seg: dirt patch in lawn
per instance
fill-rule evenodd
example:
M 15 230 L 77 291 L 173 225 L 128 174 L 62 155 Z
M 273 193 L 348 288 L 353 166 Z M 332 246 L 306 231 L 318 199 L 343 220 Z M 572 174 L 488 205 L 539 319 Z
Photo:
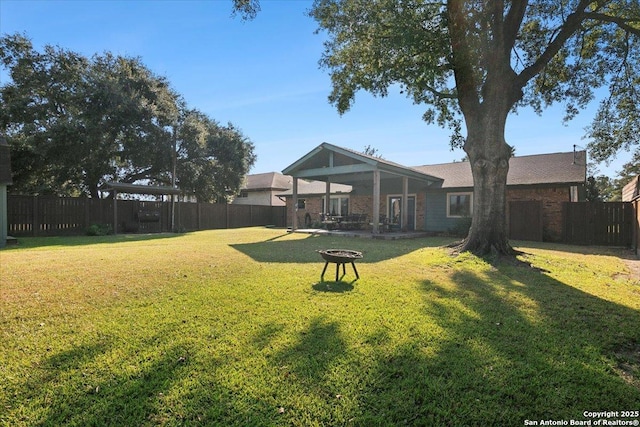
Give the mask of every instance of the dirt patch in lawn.
M 640 372 L 640 343 L 632 341 L 619 344 L 613 348 L 613 353 L 616 364 L 615 370 L 626 382 L 640 389 L 640 381 L 637 376 Z

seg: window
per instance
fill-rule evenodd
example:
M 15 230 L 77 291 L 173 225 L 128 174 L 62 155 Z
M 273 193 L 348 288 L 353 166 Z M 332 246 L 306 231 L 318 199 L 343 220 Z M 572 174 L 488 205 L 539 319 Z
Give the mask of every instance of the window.
M 306 199 L 298 199 L 297 202 L 297 209 L 302 209 L 302 210 L 306 209 Z
M 472 212 L 472 193 L 447 193 L 447 217 L 467 217 L 471 216 Z
M 329 211 L 326 211 L 325 206 L 325 202 L 326 196 L 322 201 L 322 211 L 329 214 L 334 215 L 347 215 L 349 212 L 349 197 L 330 197 Z
M 239 194 L 236 196 L 239 198 L 247 198 L 248 196 L 248 192 L 245 190 L 241 190 Z

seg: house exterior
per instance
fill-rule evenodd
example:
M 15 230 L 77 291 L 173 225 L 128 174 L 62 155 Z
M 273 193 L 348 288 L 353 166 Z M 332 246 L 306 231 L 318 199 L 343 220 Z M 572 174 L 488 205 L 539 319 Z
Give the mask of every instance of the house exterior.
M 469 220 L 473 207 L 473 183 L 470 165 L 466 162 L 408 167 L 327 143 L 323 143 L 285 169 L 283 173 L 292 176 L 293 189 L 281 194 L 287 201 L 289 226 L 295 229 L 305 223 L 318 221 L 324 212 L 325 200 L 330 199 L 330 207 L 340 206 L 339 214 L 354 213 L 366 213 L 371 221 L 371 232 L 376 233 L 382 231 L 376 218 L 387 221 L 396 228 L 408 231 L 417 230 L 437 233 L 450 232 Z M 532 218 L 522 216 L 534 214 L 539 231 L 532 240 L 559 241 L 562 235 L 562 203 L 584 200 L 586 175 L 586 152 L 572 152 L 512 157 L 507 182 L 508 215 L 514 232 L 520 223 L 525 230 L 531 228 Z M 315 193 L 303 192 L 305 180 L 323 181 L 325 188 L 315 183 Z M 350 190 L 342 188 L 340 194 L 332 186 L 336 184 L 351 186 Z M 305 203 L 298 203 L 301 197 Z
M 511 210 L 516 209 L 519 203 L 538 202 L 526 205 L 525 210 L 537 209 L 536 215 L 540 215 L 542 237 L 528 240 L 560 241 L 562 234 L 562 217 L 563 203 L 581 201 L 585 199 L 586 163 L 586 151 L 571 152 L 511 157 L 509 164 L 509 171 L 507 179 L 507 214 L 512 235 L 517 218 L 513 218 Z M 426 190 L 426 203 L 428 207 L 425 217 L 425 226 L 428 231 L 444 232 L 454 228 L 461 217 L 470 216 L 473 203 L 473 179 L 468 161 L 437 165 L 427 165 L 415 168 L 443 179 Z M 529 226 L 538 218 L 529 218 L 525 223 Z
M 292 177 L 283 175 L 277 172 L 266 173 L 247 175 L 244 184 L 241 188 L 240 192 L 234 199 L 232 203 L 235 204 L 273 206 L 285 206 L 285 200 L 278 197 L 278 194 L 292 188 Z

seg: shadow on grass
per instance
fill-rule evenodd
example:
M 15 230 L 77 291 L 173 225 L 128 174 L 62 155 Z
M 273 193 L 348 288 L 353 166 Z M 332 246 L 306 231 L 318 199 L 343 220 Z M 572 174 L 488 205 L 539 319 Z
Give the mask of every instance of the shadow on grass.
M 278 236 L 267 241 L 229 245 L 233 248 L 259 262 L 294 263 L 301 263 L 322 262 L 322 257 L 315 251 L 336 248 L 356 250 L 363 253 L 364 257 L 357 262 L 374 263 L 395 258 L 412 252 L 419 249 L 431 247 L 438 247 L 451 242 L 451 239 L 435 238 L 427 238 L 396 240 L 387 240 L 369 239 L 338 236 L 328 236 L 311 235 L 301 239 L 290 239 L 278 240 L 284 236 Z
M 424 371 L 432 374 L 424 378 L 427 395 L 443 397 L 452 394 L 464 399 L 471 418 L 451 407 L 450 413 L 471 424 L 481 421 L 504 425 L 529 419 L 582 419 L 583 408 L 595 406 L 637 406 L 640 402 L 640 349 L 637 345 L 640 334 L 640 313 L 632 309 L 598 298 L 523 266 L 499 265 L 484 274 L 466 270 L 456 271 L 450 275 L 456 287 L 448 289 L 432 281 L 424 281 L 426 312 L 452 337 L 442 344 L 435 359 L 423 359 L 418 351 L 410 350 L 402 357 L 408 357 Z M 621 347 L 636 346 L 635 360 L 622 360 Z M 446 408 L 425 411 L 424 417 L 428 418 Z M 439 384 L 439 391 L 432 389 L 431 384 Z M 510 418 L 500 418 L 501 414 L 510 414 Z M 400 409 L 404 402 L 395 401 Z M 465 398 L 463 390 L 470 390 Z M 512 419 L 515 413 L 520 419 Z
M 581 254 L 601 255 L 619 257 L 617 258 L 632 260 L 637 260 L 638 258 L 632 249 L 620 247 L 599 246 L 573 245 L 559 243 L 539 242 L 529 241 L 511 241 L 512 247 L 522 249 L 526 252 L 526 248 L 531 248 Z
M 341 280 L 336 282 L 337 281 L 326 282 L 328 281 L 322 281 L 317 283 L 312 286 L 313 289 L 320 292 L 325 292 L 340 293 L 349 292 L 354 289 L 354 283 L 358 280 L 356 279 L 349 282 L 345 282 Z
M 9 246 L 2 250 L 17 250 L 29 248 L 48 247 L 88 246 L 99 244 L 108 244 L 130 242 L 149 241 L 167 239 L 178 237 L 185 235 L 184 233 L 150 233 L 146 234 L 124 234 L 100 236 L 62 236 L 40 237 L 24 237 L 18 238 L 18 244 Z
M 309 417 L 318 424 L 390 425 L 523 425 L 525 420 L 584 420 L 584 408 L 639 407 L 640 396 L 640 312 L 588 294 L 523 265 L 496 265 L 483 271 L 453 270 L 448 274 L 452 284 L 424 279 L 421 286 L 424 297 L 422 315 L 403 319 L 407 330 L 389 329 L 384 323 L 370 328 L 370 337 L 359 336 L 356 343 L 346 340 L 342 334 L 350 327 L 326 316 L 312 317 L 308 329 L 299 332 L 299 340 L 270 360 L 274 367 L 288 365 L 292 375 L 286 377 L 287 387 L 297 388 L 303 397 L 313 395 L 324 409 L 295 407 L 285 419 L 291 422 Z M 336 400 L 336 390 L 344 394 L 342 403 Z M 341 372 L 341 379 L 336 381 L 335 372 Z M 424 328 L 425 317 L 432 326 Z
M 35 397 L 42 382 L 52 383 L 72 375 L 81 378 L 73 383 L 84 389 L 60 390 L 49 398 L 46 418 L 31 425 L 357 425 L 523 425 L 525 420 L 582 420 L 585 410 L 615 410 L 640 407 L 640 313 L 636 310 L 598 298 L 523 265 L 498 263 L 478 270 L 452 268 L 440 271 L 448 280 L 431 279 L 417 283 L 422 300 L 417 311 L 379 308 L 377 322 L 357 324 L 364 332 L 355 332 L 353 327 L 330 313 L 283 317 L 257 326 L 245 352 L 254 358 L 246 361 L 229 349 L 233 359 L 227 360 L 224 348 L 213 341 L 200 361 L 206 368 L 193 366 L 180 344 L 169 344 L 154 360 L 137 360 L 143 368 L 134 374 L 104 375 L 86 372 L 96 382 L 82 379 L 92 361 L 111 351 L 114 343 L 108 340 L 82 346 L 50 356 L 39 373 L 21 387 Z M 254 361 L 266 375 L 235 382 L 229 377 L 244 369 L 250 372 Z M 179 402 L 165 401 L 162 394 L 184 378 Z M 234 337 L 226 343 L 229 348 L 245 345 Z M 149 347 L 169 337 L 149 337 Z M 390 315 L 399 317 L 398 323 L 384 322 Z M 203 378 L 204 371 L 214 371 L 218 376 Z M 328 286 L 342 286 L 343 282 L 322 282 Z
M 162 414 L 158 414 L 157 408 L 163 392 L 170 388 L 171 384 L 181 377 L 181 373 L 188 365 L 189 361 L 183 348 L 178 345 L 171 346 L 161 353 L 161 357 L 142 360 L 138 354 L 130 354 L 128 359 L 112 362 L 118 367 L 106 374 L 93 371 L 94 360 L 106 357 L 114 351 L 115 342 L 106 337 L 96 343 L 79 345 L 68 350 L 56 353 L 45 359 L 21 387 L 22 398 L 33 405 L 43 405 L 41 409 L 31 411 L 40 415 L 38 420 L 31 419 L 27 425 L 50 426 L 75 425 L 80 426 L 108 426 L 153 425 L 162 424 Z M 134 370 L 127 373 L 126 365 Z M 43 387 L 48 388 L 44 398 Z M 114 376 L 114 370 L 122 373 Z M 157 341 L 157 337 L 148 342 Z

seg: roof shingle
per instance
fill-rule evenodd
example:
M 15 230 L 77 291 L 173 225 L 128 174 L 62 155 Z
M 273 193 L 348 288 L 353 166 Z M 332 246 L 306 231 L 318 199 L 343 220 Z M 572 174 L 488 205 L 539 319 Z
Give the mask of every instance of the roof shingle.
M 509 171 L 506 184 L 510 186 L 520 185 L 563 184 L 580 184 L 585 182 L 586 176 L 586 152 L 582 151 L 558 153 L 512 157 L 509 163 Z M 473 180 L 469 161 L 443 164 L 418 166 L 413 168 L 425 173 L 442 179 L 441 184 L 434 184 L 440 188 L 456 188 L 473 187 Z

